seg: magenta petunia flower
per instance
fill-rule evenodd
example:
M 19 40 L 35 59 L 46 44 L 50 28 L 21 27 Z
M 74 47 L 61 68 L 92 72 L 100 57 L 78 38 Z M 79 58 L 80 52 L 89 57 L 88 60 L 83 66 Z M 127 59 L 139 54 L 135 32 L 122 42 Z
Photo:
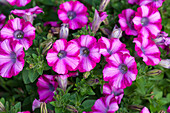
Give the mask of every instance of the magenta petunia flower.
M 20 113 L 30 113 L 30 111 L 24 111 L 22 112 L 17 112 Z
M 105 83 L 103 86 L 103 95 L 107 96 L 106 95 L 114 94 L 115 98 L 116 99 L 118 104 L 122 103 L 121 102 L 121 98 L 122 99 L 124 94 L 124 90 L 122 89 L 116 88 L 112 85 L 114 84 L 110 82 L 109 83 Z
M 40 100 L 35 99 L 33 102 L 32 106 L 32 110 L 33 112 L 36 108 L 40 108 L 40 105 L 44 102 L 40 102 Z
M 52 68 L 52 69 L 59 74 L 67 74 L 69 69 L 70 72 L 71 71 L 75 71 L 79 63 L 79 59 L 80 60 L 78 56 L 79 54 L 79 47 L 75 44 L 72 42 L 67 42 L 67 40 L 65 39 L 61 39 L 57 40 L 53 45 L 53 48 L 49 50 L 46 57 L 48 65 L 53 67 Z
M 16 5 L 19 7 L 25 6 L 26 5 L 32 1 L 30 0 L 6 0 L 10 3 L 9 4 L 13 6 Z
M 3 77 L 7 78 L 11 78 L 12 76 L 16 76 L 23 69 L 25 61 L 24 62 L 24 58 L 25 54 L 23 50 L 23 46 L 16 41 L 14 41 L 11 39 L 8 39 L 4 40 L 4 41 L 0 43 L 0 75 Z
M 119 107 L 115 98 L 113 94 L 111 94 L 111 95 L 103 97 L 101 97 L 101 98 L 96 100 L 95 104 L 93 105 L 91 109 L 92 109 L 92 113 L 113 113 L 118 110 Z
M 101 54 L 99 52 L 99 48 L 96 38 L 92 36 L 88 35 L 82 35 L 78 38 L 80 39 L 75 39 L 71 41 L 78 45 L 80 51 L 79 58 L 80 56 L 80 61 L 78 67 L 79 71 L 82 72 L 90 71 L 97 65 L 95 64 L 100 62 L 100 58 Z
M 4 14 L 0 14 L 0 30 L 2 28 L 5 23 L 6 16 Z
M 135 50 L 140 57 L 143 57 L 143 61 L 147 64 L 145 65 L 150 65 L 154 66 L 158 64 L 161 60 L 160 58 L 160 54 L 161 54 L 158 48 L 154 42 L 150 39 L 146 38 L 138 37 L 139 38 L 135 38 L 133 42 L 136 43 L 135 48 Z
M 148 38 L 148 37 L 152 37 L 153 39 L 156 38 L 156 37 L 161 30 L 162 28 L 161 22 L 162 20 L 159 12 L 158 9 L 151 6 L 142 6 L 138 8 L 136 14 L 135 12 L 135 16 L 132 21 L 133 21 L 135 29 L 139 32 L 138 33 Z
M 140 113 L 150 113 L 147 107 L 144 107 L 141 111 Z
M 32 8 L 24 10 L 20 10 L 16 9 L 11 11 L 12 14 L 13 12 L 13 14 L 21 17 L 22 16 L 25 21 L 29 21 L 29 22 L 33 23 L 33 21 L 36 16 L 36 14 L 43 13 L 44 13 L 42 9 L 43 8 L 41 8 L 37 6 L 33 7 L 35 8 Z
M 167 110 L 167 113 L 170 113 L 170 105 Z
M 38 88 L 37 93 L 38 91 L 39 97 L 41 102 L 45 102 L 46 103 L 50 102 L 54 100 L 53 95 L 54 97 L 54 92 L 55 92 L 58 85 L 58 84 L 55 80 L 55 76 L 51 75 L 44 75 L 46 74 L 42 75 L 38 78 L 38 82 L 36 84 Z
M 158 8 L 162 6 L 162 3 L 166 0 L 139 0 L 139 4 L 140 6 L 145 5 L 149 5 L 153 7 Z
M 60 27 L 62 25 L 57 23 L 59 22 L 55 21 L 47 21 L 49 22 L 45 22 L 44 25 L 44 26 L 51 25 L 53 27 Z
M 140 0 L 128 0 L 128 3 L 131 4 L 138 4 Z
M 135 61 L 134 57 L 133 57 L 128 54 L 124 54 L 120 52 L 116 52 L 118 53 L 112 54 L 108 59 L 107 57 L 106 61 L 109 62 L 104 68 L 103 73 L 103 79 L 106 81 L 113 82 L 113 87 L 118 88 L 119 88 L 123 89 L 132 84 L 132 80 L 133 82 L 136 78 L 138 72 L 137 67 L 137 65 Z
M 135 11 L 131 9 L 127 9 L 123 10 L 121 14 L 118 15 L 119 19 L 119 23 L 123 32 L 124 30 L 127 35 L 132 35 L 137 36 L 138 33 L 137 32 L 134 28 L 134 26 L 132 20 L 135 15 Z
M 60 5 L 58 12 L 58 16 L 60 20 L 62 20 L 63 23 L 67 23 L 69 24 L 69 28 L 73 30 L 84 27 L 86 24 L 87 26 L 88 18 L 86 15 L 88 14 L 87 11 L 87 7 L 83 5 L 83 4 L 78 1 L 68 1 L 70 2 L 66 2 Z
M 126 45 L 122 43 L 119 39 L 115 38 L 107 39 L 109 38 L 101 37 L 98 41 L 98 42 L 100 46 L 100 52 L 103 56 L 108 57 L 117 52 L 120 52 L 130 54 L 129 52 L 130 51 L 125 48 L 126 46 Z
M 35 29 L 30 22 L 25 22 L 25 20 L 23 19 L 16 18 L 14 19 L 9 20 L 7 24 L 2 28 L 1 33 L 1 38 L 2 40 L 7 39 L 11 39 L 16 40 L 21 44 L 22 44 L 25 49 L 25 50 L 29 50 L 28 49 L 33 43 L 34 38 L 35 40 Z

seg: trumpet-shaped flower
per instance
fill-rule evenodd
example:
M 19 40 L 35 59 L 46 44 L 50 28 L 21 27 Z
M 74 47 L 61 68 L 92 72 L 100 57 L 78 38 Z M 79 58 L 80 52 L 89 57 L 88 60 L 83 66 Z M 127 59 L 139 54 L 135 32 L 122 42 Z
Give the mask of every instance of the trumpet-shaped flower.
M 150 113 L 147 107 L 144 107 L 141 111 L 140 113 Z
M 135 38 L 133 42 L 136 43 L 135 48 L 135 50 L 140 57 L 143 57 L 143 61 L 147 64 L 145 65 L 150 65 L 154 66 L 156 65 L 161 61 L 160 56 L 160 52 L 158 48 L 154 42 L 155 41 L 150 40 L 152 39 L 147 38 L 143 38 L 139 36 L 138 38 Z
M 116 88 L 112 85 L 114 84 L 110 82 L 109 83 L 105 83 L 103 86 L 103 95 L 107 95 L 114 94 L 115 98 L 116 99 L 118 104 L 122 103 L 121 102 L 122 97 L 123 98 L 124 93 L 123 89 Z
M 2 28 L 5 22 L 6 16 L 4 14 L 0 14 L 0 30 Z
M 131 4 L 138 4 L 140 0 L 128 0 L 128 3 Z
M 123 32 L 124 30 L 127 35 L 132 35 L 136 36 L 138 33 L 137 32 L 134 28 L 134 26 L 132 20 L 135 15 L 135 11 L 131 9 L 127 9 L 123 10 L 121 14 L 118 15 L 119 19 L 119 23 Z
M 146 37 L 144 38 L 148 38 L 152 37 L 153 39 L 156 38 L 156 37 L 161 30 L 162 28 L 161 22 L 162 20 L 159 12 L 158 9 L 151 6 L 142 6 L 138 8 L 136 14 L 135 12 L 135 16 L 132 21 L 133 21 L 134 25 L 134 27 L 138 32 L 140 34 L 144 36 Z
M 40 105 L 44 102 L 40 102 L 40 100 L 35 99 L 33 102 L 32 106 L 32 110 L 33 112 L 36 108 L 40 108 Z
M 33 21 L 36 16 L 36 14 L 43 13 L 43 12 L 42 8 L 41 8 L 37 6 L 33 7 L 35 8 L 32 8 L 24 10 L 20 10 L 16 9 L 11 11 L 12 14 L 13 12 L 13 14 L 21 17 L 22 16 L 25 21 L 29 21 L 29 22 L 33 23 Z
M 21 44 L 22 44 L 25 49 L 25 50 L 29 50 L 28 49 L 33 43 L 34 38 L 35 40 L 35 29 L 30 22 L 25 22 L 25 20 L 23 19 L 16 18 L 14 19 L 9 20 L 7 24 L 3 27 L 0 34 L 1 34 L 1 38 L 2 40 L 7 39 L 11 39 L 16 40 Z
M 39 97 L 41 102 L 45 102 L 46 103 L 50 102 L 54 100 L 53 95 L 54 97 L 54 92 L 55 92 L 58 85 L 59 84 L 55 81 L 55 77 L 52 75 L 44 75 L 46 74 L 42 75 L 38 78 L 38 82 L 36 84 L 38 88 L 37 93 L 38 91 Z
M 84 27 L 86 24 L 87 26 L 88 19 L 86 15 L 88 14 L 87 11 L 87 7 L 86 7 L 81 3 L 78 1 L 68 1 L 70 2 L 66 2 L 62 4 L 59 6 L 58 15 L 59 19 L 62 20 L 63 23 L 67 23 L 69 24 L 69 28 L 73 30 Z
M 145 5 L 149 5 L 153 7 L 158 8 L 162 6 L 162 3 L 166 0 L 140 0 L 139 3 L 140 6 Z
M 70 72 L 71 71 L 75 71 L 79 63 L 79 59 L 80 60 L 78 56 L 80 52 L 79 51 L 79 47 L 75 44 L 72 42 L 67 42 L 67 40 L 65 39 L 61 39 L 57 40 L 53 45 L 53 48 L 49 50 L 46 57 L 48 65 L 53 67 L 52 68 L 52 69 L 59 74 L 67 74 L 69 69 Z
M 78 45 L 80 51 L 79 58 L 80 56 L 80 61 L 78 67 L 78 68 L 80 72 L 84 72 L 92 70 L 92 69 L 97 65 L 95 64 L 100 62 L 100 56 L 101 56 L 99 52 L 99 47 L 96 39 L 95 38 L 95 37 L 88 35 L 82 35 L 78 38 L 80 39 L 75 39 L 71 41 L 73 42 L 77 45 Z
M 123 89 L 132 84 L 132 81 L 136 80 L 137 72 L 138 74 L 137 65 L 135 61 L 134 57 L 133 57 L 128 54 L 124 54 L 120 52 L 116 52 L 118 53 L 113 54 L 108 58 L 105 60 L 109 63 L 104 67 L 103 73 L 103 77 L 105 81 L 113 82 L 113 87 L 118 88 L 119 88 Z
M 19 7 L 25 6 L 26 5 L 32 1 L 30 0 L 6 0 L 10 3 L 9 4 L 13 6 L 16 5 Z
M 12 76 L 16 76 L 23 69 L 25 61 L 24 62 L 24 58 L 25 54 L 23 50 L 23 46 L 16 41 L 14 41 L 11 39 L 8 39 L 4 40 L 4 41 L 0 43 L 0 75 L 3 77 L 7 78 L 11 78 Z
M 100 52 L 103 56 L 108 57 L 117 52 L 120 52 L 129 54 L 129 52 L 126 48 L 125 49 L 126 45 L 122 43 L 119 39 L 115 38 L 107 39 L 109 38 L 101 37 L 98 41 L 98 42 L 100 46 Z

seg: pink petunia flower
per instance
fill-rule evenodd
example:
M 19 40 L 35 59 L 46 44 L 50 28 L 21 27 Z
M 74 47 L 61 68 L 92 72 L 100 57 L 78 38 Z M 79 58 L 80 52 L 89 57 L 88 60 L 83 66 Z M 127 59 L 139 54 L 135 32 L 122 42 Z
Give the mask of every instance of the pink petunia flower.
M 79 54 L 79 47 L 75 44 L 72 42 L 67 42 L 67 40 L 65 39 L 61 39 L 57 40 L 53 45 L 53 48 L 49 50 L 46 57 L 48 65 L 53 67 L 52 68 L 52 69 L 59 74 L 67 74 L 69 69 L 70 72 L 71 71 L 75 71 L 79 63 L 79 59 L 80 60 L 78 56 Z
M 129 51 L 128 49 L 127 51 L 126 47 L 125 49 L 126 45 L 122 43 L 119 39 L 115 38 L 107 39 L 109 38 L 101 37 L 98 41 L 98 42 L 100 46 L 100 52 L 103 56 L 108 57 L 109 57 L 113 54 L 117 52 L 120 52 L 130 54 Z
M 26 5 L 32 1 L 30 0 L 6 0 L 10 3 L 9 4 L 13 6 L 16 5 L 19 7 L 25 6 Z
M 30 111 L 24 111 L 22 112 L 17 112 L 20 113 L 30 113 Z
M 4 14 L 0 14 L 0 30 L 2 28 L 5 23 L 6 16 Z
M 4 41 L 0 43 L 0 75 L 3 77 L 7 78 L 11 78 L 12 76 L 16 76 L 23 69 L 25 61 L 24 62 L 24 58 L 25 54 L 23 50 L 23 46 L 16 41 L 12 41 L 12 39 L 8 39 L 4 40 Z
M 135 11 L 131 9 L 127 9 L 123 10 L 121 14 L 118 15 L 119 19 L 119 23 L 123 32 L 124 30 L 127 35 L 132 35 L 137 36 L 138 33 L 137 32 L 134 28 L 134 26 L 132 22 L 132 20 L 135 15 Z
M 113 87 L 118 88 L 119 88 L 123 89 L 132 84 L 132 81 L 136 80 L 137 72 L 138 74 L 137 65 L 135 61 L 134 57 L 133 57 L 128 54 L 124 54 L 120 52 L 116 52 L 118 53 L 112 54 L 108 59 L 107 57 L 106 61 L 109 62 L 104 68 L 103 73 L 103 77 L 105 81 L 113 82 Z
M 21 44 L 22 44 L 25 49 L 25 50 L 29 50 L 28 49 L 33 43 L 34 38 L 35 40 L 35 29 L 30 22 L 25 22 L 25 20 L 23 19 L 16 18 L 14 19 L 9 20 L 7 24 L 3 27 L 0 34 L 1 34 L 1 38 L 2 40 L 7 39 L 11 39 L 16 40 Z
M 135 48 L 135 50 L 140 57 L 143 57 L 143 61 L 147 64 L 145 65 L 150 65 L 154 66 L 158 64 L 161 60 L 160 55 L 161 54 L 158 48 L 154 42 L 155 41 L 151 41 L 153 40 L 147 38 L 143 38 L 139 36 L 138 38 L 135 38 L 133 42 L 136 43 Z
M 103 95 L 107 96 L 106 95 L 114 94 L 115 98 L 116 99 L 118 104 L 122 103 L 121 102 L 121 98 L 122 99 L 124 94 L 124 90 L 122 89 L 116 88 L 112 85 L 114 84 L 110 82 L 109 83 L 105 83 L 103 86 Z
M 159 12 L 158 9 L 151 6 L 142 6 L 138 8 L 136 14 L 135 12 L 135 16 L 132 21 L 133 21 L 135 29 L 139 32 L 138 33 L 148 38 L 148 37 L 152 37 L 153 39 L 156 38 L 156 37 L 161 30 L 162 28 L 161 22 L 162 20 Z
M 57 23 L 59 22 L 55 21 L 47 21 L 49 22 L 45 22 L 44 25 L 44 26 L 51 25 L 53 27 L 60 27 L 62 25 Z
M 54 101 L 53 95 L 54 97 L 54 92 L 55 92 L 58 85 L 59 84 L 55 81 L 55 77 L 52 75 L 44 75 L 46 74 L 42 75 L 38 78 L 38 82 L 36 84 L 38 88 L 37 92 L 38 92 L 41 103 L 42 102 L 48 103 L 49 102 Z
M 119 107 L 115 98 L 113 94 L 103 97 L 101 97 L 101 98 L 96 100 L 95 104 L 93 105 L 91 109 L 92 109 L 92 113 L 113 113 L 118 110 Z
M 73 30 L 84 27 L 84 25 L 87 25 L 88 19 L 89 18 L 85 15 L 89 14 L 87 12 L 87 7 L 83 5 L 83 4 L 78 1 L 68 1 L 70 2 L 66 2 L 60 5 L 59 7 L 60 9 L 58 11 L 58 16 L 60 20 L 62 20 L 63 23 L 67 23 L 69 24 L 69 28 Z
M 13 12 L 13 14 L 18 16 L 21 17 L 22 16 L 25 21 L 28 21 L 32 23 L 33 25 L 33 21 L 36 16 L 36 14 L 43 13 L 44 13 L 42 9 L 43 8 L 41 8 L 37 6 L 33 7 L 35 8 L 32 8 L 24 10 L 20 10 L 16 9 L 11 11 L 12 14 Z
M 139 4 L 140 6 L 145 5 L 149 5 L 153 7 L 158 8 L 162 6 L 162 3 L 166 0 L 139 0 Z
M 40 105 L 44 102 L 40 102 L 40 100 L 35 99 L 33 102 L 32 106 L 32 110 L 33 112 L 36 108 L 40 108 Z
M 138 4 L 140 0 L 128 0 L 128 3 L 131 4 Z
M 80 56 L 80 61 L 78 67 L 79 71 L 82 72 L 90 71 L 97 65 L 95 64 L 100 62 L 100 58 L 101 54 L 99 52 L 99 48 L 96 38 L 92 36 L 88 35 L 82 35 L 78 38 L 80 39 L 75 39 L 71 41 L 78 45 L 80 51 L 79 58 Z
M 170 105 L 167 110 L 167 113 L 170 113 Z
M 144 107 L 141 111 L 140 113 L 150 113 L 147 107 Z

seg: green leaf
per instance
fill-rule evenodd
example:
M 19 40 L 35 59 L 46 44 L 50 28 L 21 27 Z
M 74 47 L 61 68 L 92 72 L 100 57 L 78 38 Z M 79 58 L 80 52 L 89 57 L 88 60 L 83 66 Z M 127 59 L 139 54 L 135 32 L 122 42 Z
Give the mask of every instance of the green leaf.
M 83 102 L 82 105 L 85 111 L 86 110 L 91 110 L 91 108 L 94 104 L 96 100 L 87 100 Z
M 32 84 L 39 76 L 39 75 L 36 71 L 32 70 L 29 70 L 28 75 L 29 78 Z
M 24 69 L 23 69 L 22 73 L 22 77 L 25 84 L 29 84 L 30 82 L 30 80 L 28 76 L 29 72 L 28 70 Z

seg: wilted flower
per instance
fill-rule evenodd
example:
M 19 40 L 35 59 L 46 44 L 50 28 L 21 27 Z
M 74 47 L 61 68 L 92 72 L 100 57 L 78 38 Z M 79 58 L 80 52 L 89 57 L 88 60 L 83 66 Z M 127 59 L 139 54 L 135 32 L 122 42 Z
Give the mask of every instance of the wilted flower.
M 126 47 L 126 45 L 122 43 L 119 39 L 115 38 L 107 39 L 109 38 L 101 37 L 98 41 L 98 42 L 100 46 L 100 52 L 103 56 L 108 57 L 117 52 L 120 52 L 129 54 L 129 50 L 128 50 L 124 47 Z
M 102 0 L 99 8 L 99 11 L 104 11 L 106 7 L 110 1 L 111 0 Z
M 79 58 L 80 56 L 80 61 L 78 67 L 79 71 L 82 72 L 90 71 L 97 65 L 95 64 L 100 62 L 100 56 L 101 56 L 99 52 L 99 46 L 98 46 L 96 38 L 92 36 L 88 35 L 82 35 L 78 38 L 80 39 L 75 39 L 70 41 L 74 42 L 77 46 L 78 44 L 78 47 L 80 51 Z
M 135 15 L 135 11 L 131 9 L 127 9 L 123 10 L 121 14 L 118 15 L 119 19 L 119 23 L 123 32 L 124 30 L 127 35 L 132 35 L 137 36 L 138 33 L 137 32 L 134 28 L 134 26 L 132 20 Z
M 45 21 L 44 26 L 51 25 L 53 27 L 60 27 L 61 25 L 57 23 L 59 22 L 55 21 L 49 21 L 47 22 L 46 23 Z
M 128 3 L 131 4 L 138 4 L 140 0 L 128 0 Z
M 69 34 L 69 25 L 64 23 L 62 25 L 61 23 L 60 35 L 59 34 L 61 40 L 61 38 L 67 39 Z
M 141 111 L 140 113 L 150 113 L 147 107 L 144 107 Z
M 101 97 L 101 98 L 96 100 L 95 104 L 93 105 L 91 109 L 92 109 L 92 113 L 113 113 L 118 110 L 119 107 L 115 98 L 113 94 L 111 94 L 111 95 L 103 97 Z
M 111 33 L 110 38 L 121 38 L 122 36 L 122 29 L 120 28 L 116 25 L 115 24 L 113 31 Z
M 121 102 L 122 97 L 123 98 L 124 93 L 123 89 L 116 88 L 112 85 L 114 84 L 110 82 L 109 83 L 105 83 L 103 86 L 103 95 L 107 96 L 106 95 L 114 94 L 115 98 L 116 99 L 118 104 L 122 103 Z
M 152 40 L 148 38 L 144 38 L 139 36 L 138 38 L 135 38 L 133 42 L 136 43 L 135 48 L 135 50 L 140 57 L 143 57 L 143 61 L 147 64 L 145 65 L 150 65 L 154 66 L 158 64 L 161 60 L 160 58 L 160 54 L 161 54 L 158 48 L 154 42 L 153 40 L 152 42 Z
M 167 113 L 170 113 L 170 105 L 167 110 Z
M 52 75 L 44 75 L 46 74 L 42 75 L 38 78 L 38 82 L 36 84 L 38 88 L 37 93 L 38 91 L 39 97 L 41 102 L 45 102 L 46 103 L 50 102 L 54 100 L 53 95 L 54 97 L 54 92 L 55 92 L 58 85 L 59 84 L 55 81 L 55 77 Z
M 162 20 L 159 12 L 158 9 L 151 6 L 142 6 L 138 8 L 136 14 L 135 12 L 135 16 L 132 21 L 133 21 L 134 25 L 134 27 L 138 32 L 138 33 L 142 35 L 146 38 L 154 38 L 152 39 L 156 38 L 156 37 L 162 28 L 161 22 Z
M 4 41 L 0 43 L 0 75 L 3 77 L 7 78 L 11 78 L 12 76 L 16 76 L 23 69 L 25 61 L 24 62 L 24 58 L 25 54 L 23 50 L 23 46 L 16 41 L 14 41 L 11 39 L 8 39 L 4 40 Z
M 32 110 L 33 112 L 36 108 L 40 108 L 40 104 L 41 106 L 42 102 L 40 102 L 40 100 L 35 99 L 33 102 L 32 106 Z
M 79 47 L 75 44 L 72 42 L 67 42 L 67 40 L 65 39 L 58 39 L 60 40 L 55 40 L 57 41 L 53 44 L 53 48 L 49 50 L 46 57 L 48 65 L 53 67 L 52 68 L 52 69 L 59 74 L 64 74 L 68 73 L 68 69 L 70 71 L 75 71 L 79 63 L 79 56 L 78 58 L 79 52 Z
M 0 30 L 2 28 L 5 23 L 6 16 L 4 14 L 0 14 Z
M 93 18 L 92 27 L 92 32 L 95 33 L 96 33 L 99 28 L 101 23 L 103 22 L 101 21 L 105 21 L 103 20 L 108 16 L 106 12 L 104 12 L 100 11 L 100 12 L 95 9 L 94 20 Z
M 159 65 L 165 68 L 170 69 L 170 59 L 163 59 L 159 62 L 158 66 Z
M 2 28 L 1 33 L 1 39 L 11 39 L 16 40 L 21 44 L 24 46 L 25 50 L 29 50 L 28 49 L 33 43 L 34 38 L 35 40 L 35 29 L 30 22 L 25 22 L 25 20 L 23 19 L 16 18 L 14 19 L 9 20 L 7 24 Z
M 87 26 L 88 18 L 86 15 L 88 14 L 87 11 L 87 7 L 82 4 L 81 2 L 77 1 L 69 1 L 67 2 L 66 2 L 62 4 L 59 6 L 58 15 L 59 19 L 62 20 L 63 23 L 67 23 L 69 24 L 69 28 L 73 30 L 84 27 L 86 24 Z
M 116 52 L 118 53 L 113 54 L 105 60 L 109 63 L 104 67 L 103 74 L 103 79 L 106 81 L 113 82 L 113 86 L 116 88 L 120 88 L 123 89 L 132 84 L 132 81 L 136 80 L 137 72 L 138 74 L 137 65 L 135 61 L 134 57 L 133 57 L 128 54 L 124 54 L 120 52 Z
M 25 6 L 26 5 L 30 2 L 32 1 L 30 0 L 6 0 L 10 3 L 9 4 L 13 6 L 16 5 L 19 7 Z
M 36 16 L 36 14 L 43 13 L 44 13 L 42 9 L 43 8 L 41 8 L 37 6 L 33 7 L 35 8 L 32 8 L 24 10 L 20 10 L 16 9 L 11 11 L 12 14 L 13 12 L 13 14 L 18 16 L 21 17 L 22 16 L 25 21 L 28 21 L 32 23 L 33 25 L 33 21 Z
M 162 3 L 166 0 L 140 0 L 139 3 L 140 6 L 145 5 L 150 5 L 152 7 L 158 8 L 162 6 Z

